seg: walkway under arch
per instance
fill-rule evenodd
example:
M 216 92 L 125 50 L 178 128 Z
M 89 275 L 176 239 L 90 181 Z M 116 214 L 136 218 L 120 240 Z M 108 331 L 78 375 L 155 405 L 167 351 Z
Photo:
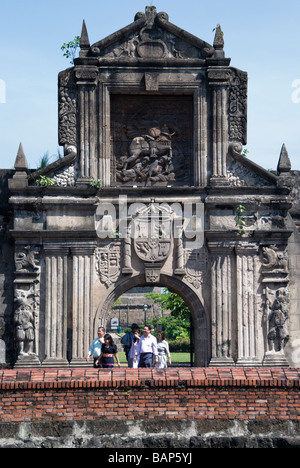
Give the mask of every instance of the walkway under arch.
M 190 310 L 193 322 L 194 332 L 195 367 L 207 367 L 210 359 L 210 328 L 209 319 L 206 313 L 202 302 L 196 293 L 186 284 L 179 279 L 162 274 L 159 283 L 152 285 L 158 287 L 166 287 L 171 291 L 178 294 L 184 301 Z M 122 294 L 135 287 L 140 287 L 149 286 L 143 274 L 120 281 L 116 286 L 107 296 L 104 301 L 99 307 L 96 314 L 94 322 L 95 332 L 99 326 L 106 323 L 111 309 L 114 303 Z

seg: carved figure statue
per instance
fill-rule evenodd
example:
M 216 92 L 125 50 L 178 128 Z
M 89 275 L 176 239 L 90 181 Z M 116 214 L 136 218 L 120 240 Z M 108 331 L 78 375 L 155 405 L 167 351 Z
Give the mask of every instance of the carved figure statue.
M 17 305 L 17 309 L 14 315 L 14 321 L 16 328 L 16 340 L 18 348 L 18 356 L 34 355 L 34 342 L 35 338 L 34 327 L 34 312 L 32 306 L 32 301 L 29 297 L 33 295 L 33 290 L 26 291 L 20 290 L 15 290 L 15 301 Z
M 271 311 L 268 318 L 269 320 L 269 328 L 268 339 L 271 352 L 276 352 L 283 351 L 285 344 L 289 337 L 289 334 L 286 322 L 288 321 L 289 302 L 288 295 L 287 291 L 283 289 L 279 289 L 276 294 L 276 298 L 272 306 Z

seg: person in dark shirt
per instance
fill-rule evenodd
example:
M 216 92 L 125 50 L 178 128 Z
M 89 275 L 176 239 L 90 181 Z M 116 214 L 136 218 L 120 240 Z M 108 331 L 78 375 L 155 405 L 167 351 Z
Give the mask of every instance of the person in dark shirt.
M 119 360 L 117 346 L 115 345 L 113 340 L 110 334 L 106 334 L 104 337 L 104 342 L 101 349 L 101 354 L 99 358 L 99 362 L 101 362 L 103 368 L 113 368 L 114 366 L 114 359 L 115 359 L 118 365 L 119 368 L 120 366 L 120 362 Z

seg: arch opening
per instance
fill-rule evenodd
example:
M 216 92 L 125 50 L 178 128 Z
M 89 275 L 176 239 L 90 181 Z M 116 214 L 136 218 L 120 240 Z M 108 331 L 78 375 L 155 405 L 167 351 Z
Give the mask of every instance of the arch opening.
M 190 360 L 190 365 L 192 364 L 196 367 L 207 367 L 210 359 L 210 345 L 209 320 L 202 302 L 196 293 L 187 285 L 180 280 L 176 278 L 165 275 L 161 275 L 159 283 L 154 284 L 151 286 L 162 288 L 166 288 L 171 292 L 178 294 L 183 300 L 190 312 L 192 328 L 191 344 L 194 358 Z M 145 275 L 141 275 L 124 280 L 115 286 L 116 287 L 108 293 L 103 303 L 99 305 L 94 322 L 95 331 L 100 326 L 105 326 L 110 318 L 110 312 L 114 304 L 121 296 L 134 288 L 143 288 L 149 286 L 145 279 Z M 144 312 L 142 312 L 141 322 L 144 322 L 145 317 Z

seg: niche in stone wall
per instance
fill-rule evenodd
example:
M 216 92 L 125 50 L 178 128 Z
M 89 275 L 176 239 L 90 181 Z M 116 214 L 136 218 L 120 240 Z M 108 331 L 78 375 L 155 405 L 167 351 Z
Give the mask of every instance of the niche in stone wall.
M 111 186 L 118 186 L 124 185 L 131 186 L 187 186 L 192 184 L 193 178 L 193 169 L 192 165 L 193 157 L 193 96 L 185 95 L 131 95 L 111 94 Z

